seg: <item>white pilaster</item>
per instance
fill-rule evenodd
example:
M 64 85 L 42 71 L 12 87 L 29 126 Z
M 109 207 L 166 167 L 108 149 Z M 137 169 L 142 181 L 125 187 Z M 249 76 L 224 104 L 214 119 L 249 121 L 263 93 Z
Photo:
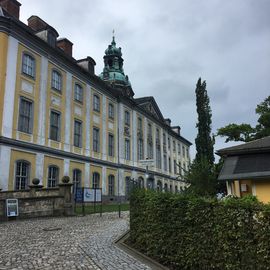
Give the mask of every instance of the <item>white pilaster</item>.
M 90 165 L 89 163 L 85 163 L 85 176 L 84 183 L 84 187 L 90 187 Z
M 43 184 L 44 170 L 43 172 L 44 168 L 44 154 L 38 153 L 36 155 L 36 173 L 35 177 L 39 179 L 40 181 L 41 186 Z M 31 178 L 30 181 L 32 180 Z
M 2 191 L 6 191 L 8 190 L 9 174 L 11 150 L 10 147 L 4 146 L 5 145 L 0 145 L 0 189 L 1 187 Z
M 71 125 L 73 125 L 73 123 L 71 123 L 71 102 L 73 102 L 72 89 L 73 85 L 72 84 L 72 75 L 68 72 L 67 71 L 66 78 L 66 97 L 65 124 L 65 139 L 64 150 L 69 152 L 71 149 L 71 144 L 73 144 L 70 140 Z
M 63 175 L 65 176 L 69 176 L 69 174 L 70 160 L 68 159 L 64 159 L 64 171 Z
M 6 81 L 5 88 L 4 103 L 2 131 L 3 136 L 10 138 L 12 137 L 13 120 L 14 106 L 15 98 L 16 76 L 17 61 L 18 49 L 18 41 L 14 38 L 10 36 L 9 37 L 8 47 L 7 60 Z
M 46 122 L 46 107 L 47 87 L 48 67 L 48 59 L 42 56 L 41 59 L 41 66 L 40 81 L 39 110 L 39 114 L 38 129 L 37 134 L 38 132 L 38 144 L 45 145 L 45 138 L 46 130 L 45 132 Z
M 132 138 L 132 156 L 133 164 L 134 166 L 138 166 L 137 161 L 137 115 L 136 111 L 133 111 L 132 117 L 133 115 L 133 119 L 132 130 L 133 128 L 132 136 L 133 140 Z
M 107 121 L 108 117 L 107 112 L 106 97 L 104 94 L 102 97 L 102 130 L 102 159 L 105 160 L 107 159 L 107 126 Z
M 102 193 L 103 195 L 107 195 L 107 190 L 106 179 L 107 181 L 106 176 L 106 168 L 104 165 L 102 168 Z
M 88 84 L 85 90 L 85 98 L 84 102 L 86 103 L 86 121 L 85 126 L 86 132 L 86 136 L 85 140 L 86 144 L 85 148 L 86 150 L 85 152 L 86 156 L 90 156 L 90 108 L 91 104 L 90 100 L 91 96 L 91 89 L 89 85 Z

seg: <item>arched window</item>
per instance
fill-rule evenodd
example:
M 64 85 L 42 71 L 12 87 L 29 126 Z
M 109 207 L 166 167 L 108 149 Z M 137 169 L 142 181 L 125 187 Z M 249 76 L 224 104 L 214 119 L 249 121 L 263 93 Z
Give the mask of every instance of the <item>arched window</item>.
M 34 57 L 26 53 L 23 53 L 22 62 L 22 72 L 25 74 L 34 78 L 35 76 L 35 61 Z
M 166 182 L 164 185 L 164 191 L 167 192 L 168 190 L 168 184 Z
M 23 190 L 27 188 L 29 183 L 30 173 L 30 163 L 26 161 L 21 160 L 16 162 L 16 167 L 15 184 L 15 190 Z
M 95 172 L 93 173 L 93 177 L 92 188 L 96 189 L 99 188 L 100 188 L 100 177 L 99 173 Z
M 56 187 L 59 182 L 59 168 L 56 166 L 49 166 L 48 169 L 48 188 L 52 187 Z
M 144 188 L 144 178 L 143 177 L 140 177 L 138 178 L 139 188 Z
M 56 90 L 59 91 L 63 90 L 62 89 L 62 75 L 57 70 L 53 70 L 52 72 L 51 87 Z
M 114 196 L 115 194 L 115 179 L 114 175 L 109 175 L 108 180 L 108 195 L 110 196 Z
M 175 186 L 175 193 L 178 193 L 178 186 Z
M 75 195 L 77 188 L 81 188 L 82 174 L 81 170 L 77 169 L 74 169 L 73 172 L 73 192 Z
M 173 188 L 171 184 L 170 186 L 170 192 L 174 191 L 173 190 Z
M 157 191 L 162 191 L 162 183 L 159 179 L 157 182 Z
M 125 191 L 126 196 L 129 196 L 130 194 L 130 177 L 126 177 L 125 180 L 125 190 L 126 192 Z

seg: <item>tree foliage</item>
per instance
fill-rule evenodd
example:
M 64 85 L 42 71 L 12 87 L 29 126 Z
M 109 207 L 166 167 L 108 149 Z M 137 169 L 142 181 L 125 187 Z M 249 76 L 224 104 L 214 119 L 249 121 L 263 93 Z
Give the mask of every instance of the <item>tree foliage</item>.
M 201 159 L 205 160 L 206 159 L 211 166 L 214 162 L 214 152 L 213 148 L 214 142 L 213 138 L 211 135 L 211 126 L 212 122 L 211 118 L 212 116 L 209 99 L 206 88 L 206 81 L 201 82 L 201 78 L 200 77 L 197 83 L 195 93 L 196 91 L 196 102 L 198 118 L 198 121 L 196 125 L 198 132 L 197 136 L 195 140 L 197 154 L 196 152 L 196 160 L 198 163 Z
M 226 138 L 225 142 L 234 141 L 241 141 L 246 142 L 265 137 L 270 135 L 270 95 L 269 97 L 264 100 L 264 101 L 257 105 L 256 110 L 256 112 L 259 116 L 258 120 L 258 124 L 254 127 L 253 127 L 249 124 L 244 123 L 240 124 L 236 124 L 232 123 L 224 127 L 218 129 L 217 134 L 217 135 L 222 137 L 226 137 Z

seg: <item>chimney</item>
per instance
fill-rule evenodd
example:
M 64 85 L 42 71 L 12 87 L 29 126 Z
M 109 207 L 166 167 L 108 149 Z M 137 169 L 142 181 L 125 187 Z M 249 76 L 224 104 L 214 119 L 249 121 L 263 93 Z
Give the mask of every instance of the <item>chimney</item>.
M 166 120 L 165 118 L 165 123 L 169 126 L 171 126 L 171 119 L 167 118 Z
M 19 20 L 20 7 L 21 5 L 18 1 L 14 0 L 0 0 L 0 6 L 6 11 L 7 11 L 8 14 L 14 17 Z
M 57 40 L 57 42 L 56 46 L 61 49 L 68 55 L 71 57 L 72 57 L 72 49 L 73 43 L 66 38 L 61 38 Z
M 85 70 L 91 74 L 94 75 L 95 71 L 94 66 L 95 68 L 96 63 L 93 58 L 92 58 L 88 56 L 85 59 L 77 60 L 77 64 Z
M 29 17 L 27 21 L 28 21 L 28 26 L 31 28 L 36 32 L 38 32 L 45 29 L 47 25 L 47 23 L 45 22 L 40 18 L 38 16 L 32 15 L 33 16 Z

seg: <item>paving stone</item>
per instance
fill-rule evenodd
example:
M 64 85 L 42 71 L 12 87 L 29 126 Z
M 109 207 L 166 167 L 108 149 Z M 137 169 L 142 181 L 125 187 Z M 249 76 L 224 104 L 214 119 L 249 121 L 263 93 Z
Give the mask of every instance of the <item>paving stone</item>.
M 123 269 L 134 270 L 148 270 L 150 268 L 129 255 L 114 245 L 114 241 L 128 229 L 129 225 L 129 217 L 127 211 L 122 218 L 118 218 L 118 214 L 114 213 L 108 213 L 101 215 L 91 215 L 83 217 L 70 217 L 46 218 L 16 221 L 5 223 L 0 223 L 0 270 L 11 270 L 40 269 L 45 270 L 53 269 L 57 270 L 64 269 L 112 270 L 119 270 Z

